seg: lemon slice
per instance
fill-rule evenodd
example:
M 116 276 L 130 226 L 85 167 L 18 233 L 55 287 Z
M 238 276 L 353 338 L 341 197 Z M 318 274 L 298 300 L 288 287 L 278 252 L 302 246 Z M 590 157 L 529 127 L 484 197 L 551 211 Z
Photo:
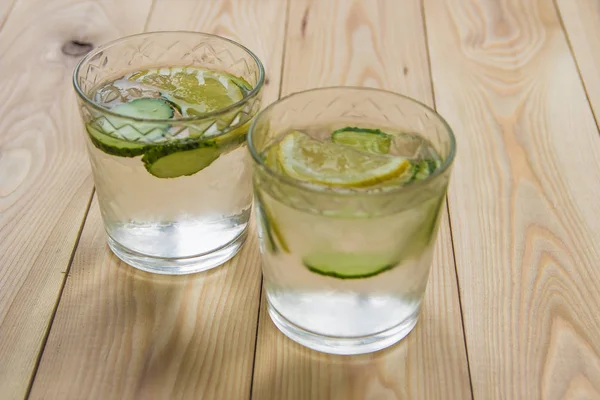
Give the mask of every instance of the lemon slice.
M 411 164 L 408 159 L 401 157 L 393 157 L 367 153 L 355 150 L 347 146 L 326 142 L 320 142 L 301 132 L 295 131 L 286 136 L 279 144 L 278 159 L 284 173 L 293 178 L 308 182 L 337 187 L 363 187 L 378 183 L 400 175 L 409 168 Z

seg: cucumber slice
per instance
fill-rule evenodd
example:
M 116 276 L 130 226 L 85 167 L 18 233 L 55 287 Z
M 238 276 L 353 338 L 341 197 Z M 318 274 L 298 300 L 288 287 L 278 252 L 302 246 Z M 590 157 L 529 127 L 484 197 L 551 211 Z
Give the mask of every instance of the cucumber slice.
M 163 96 L 159 99 L 165 102 L 172 108 L 173 114 L 174 115 L 176 111 L 179 115 L 179 116 L 183 116 L 182 111 L 182 109 L 180 105 L 174 102 Z
M 161 119 L 169 119 L 173 117 L 173 109 L 165 100 L 157 98 L 139 98 L 126 103 L 119 104 L 113 107 L 112 110 L 125 116 L 138 118 Z
M 177 141 L 162 145 L 154 145 L 143 155 L 142 160 L 147 170 L 153 175 L 159 178 L 173 178 L 192 175 L 207 167 L 219 157 L 220 151 L 213 141 Z
M 366 152 L 377 154 L 388 154 L 390 150 L 391 144 L 393 139 L 391 135 L 385 133 L 378 129 L 372 129 L 353 127 L 347 127 L 334 131 L 331 136 L 333 143 L 347 145 Z
M 241 144 L 245 142 L 249 122 L 225 134 L 210 140 L 194 138 L 183 141 L 175 141 L 162 145 L 160 144 L 154 145 L 147 151 L 142 159 L 147 170 L 153 175 L 160 178 L 173 178 L 192 175 L 207 167 L 221 155 L 226 153 L 236 148 Z
M 123 157 L 135 157 L 141 155 L 149 148 L 152 141 L 162 137 L 168 128 L 169 124 L 143 123 L 134 123 L 124 118 L 111 116 L 86 124 L 86 129 L 93 144 L 102 151 L 108 154 Z M 112 110 L 127 116 L 142 118 L 154 118 L 169 119 L 174 115 L 172 107 L 161 99 L 142 98 L 115 106 Z
M 384 256 L 377 254 L 343 253 L 322 252 L 315 253 L 303 259 L 303 264 L 311 271 L 323 275 L 341 279 L 359 279 L 371 277 L 377 275 L 394 267 L 398 263 L 391 260 L 390 256 Z
M 423 159 L 414 165 L 414 171 L 413 180 L 420 181 L 425 179 L 431 175 L 439 166 L 439 161 L 431 159 Z
M 90 124 L 86 124 L 86 129 L 92 143 L 97 148 L 107 154 L 123 157 L 135 157 L 143 154 L 149 146 L 143 143 L 127 141 L 110 136 L 95 128 Z
M 123 118 L 111 116 L 107 118 L 100 123 L 102 129 L 106 134 L 127 140 L 138 141 L 150 143 L 158 139 L 162 138 L 169 127 L 169 124 L 164 123 L 156 123 L 136 122 Z M 118 104 L 110 110 L 128 117 L 140 118 L 159 119 L 170 119 L 174 116 L 174 111 L 171 105 L 162 99 L 156 98 L 140 98 L 127 103 Z

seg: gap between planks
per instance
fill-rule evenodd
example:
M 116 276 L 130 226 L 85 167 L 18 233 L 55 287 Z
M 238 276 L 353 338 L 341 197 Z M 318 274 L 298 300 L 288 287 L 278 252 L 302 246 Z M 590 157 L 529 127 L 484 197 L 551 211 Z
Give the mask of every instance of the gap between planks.
M 45 349 L 48 341 L 49 336 L 62 296 L 73 262 L 76 252 L 87 218 L 92 202 L 95 193 L 95 189 L 93 189 L 89 197 L 84 215 L 80 225 L 69 261 L 65 270 L 63 279 L 57 296 L 57 300 L 52 311 L 48 325 L 41 343 L 41 347 L 36 359 L 26 391 L 25 399 L 29 398 L 41 361 Z
M 553 5 L 555 9 L 561 28 L 571 56 L 575 64 L 578 76 L 583 88 L 590 109 L 594 118 L 596 125 L 596 129 L 600 135 L 600 127 L 597 114 L 590 97 L 589 90 L 584 79 L 579 62 L 577 58 L 567 29 L 563 18 L 561 10 L 556 0 L 552 0 Z
M 450 217 L 450 205 L 447 195 L 445 199 L 446 210 L 448 217 L 450 244 L 457 288 L 458 299 L 465 351 L 467 368 L 471 399 L 474 400 L 474 395 L 471 368 L 470 363 L 469 350 L 466 336 L 465 323 L 465 319 L 462 302 L 461 287 L 458 271 L 458 267 L 456 259 L 456 254 L 452 221 Z M 420 5 L 421 15 L 427 58 L 428 71 L 429 75 L 431 91 L 432 107 L 438 113 L 435 92 L 435 86 L 433 78 L 432 69 L 431 57 L 429 45 L 429 39 L 425 14 L 425 7 L 424 0 L 420 0 Z
M 250 389 L 248 398 L 253 399 L 254 378 L 257 355 L 259 331 L 260 324 L 262 315 L 261 311 L 263 296 L 263 290 L 264 278 L 262 274 L 262 264 L 261 267 L 261 277 L 257 310 L 256 328 L 255 333 L 254 349 L 251 373 L 250 382 Z M 286 0 L 286 12 L 284 25 L 283 29 L 284 33 L 281 63 L 280 72 L 280 76 L 277 101 L 281 99 L 284 74 L 285 58 L 287 47 L 287 41 L 289 20 L 290 6 L 291 0 Z M 264 104 L 262 108 L 264 110 Z
M 40 350 L 35 361 L 34 368 L 31 374 L 26 391 L 25 399 L 29 399 L 33 386 L 48 340 L 62 297 L 66 283 L 70 273 L 71 268 L 81 237 L 85 225 L 88 217 L 91 206 L 95 193 L 95 188 L 93 188 L 90 194 L 84 214 L 79 228 L 73 248 L 71 252 L 70 256 L 58 294 L 57 299 L 52 310 L 50 318 L 42 340 Z M 143 27 L 143 32 L 147 31 L 148 24 L 154 8 L 156 0 L 152 0 L 150 8 Z M 14 0 L 5 20 L 5 22 L 13 7 L 19 0 Z M 0 27 L 0 33 L 3 27 L 3 23 Z

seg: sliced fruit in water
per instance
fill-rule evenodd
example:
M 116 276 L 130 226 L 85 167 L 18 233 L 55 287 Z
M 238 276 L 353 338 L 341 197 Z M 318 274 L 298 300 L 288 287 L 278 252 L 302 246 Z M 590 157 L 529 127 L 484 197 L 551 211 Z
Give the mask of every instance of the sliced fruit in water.
M 219 110 L 241 100 L 244 96 L 243 89 L 244 80 L 225 73 L 196 69 L 184 69 L 167 74 L 162 74 L 156 70 L 142 75 L 138 74 L 132 75 L 129 80 L 143 83 L 164 90 L 163 94 L 187 103 L 189 115 L 198 115 Z
M 423 180 L 430 176 L 439 166 L 439 161 L 431 159 L 423 159 L 414 165 L 415 171 L 413 179 L 419 181 Z
M 92 143 L 95 147 L 104 152 L 111 155 L 123 157 L 135 157 L 141 155 L 145 152 L 149 145 L 144 143 L 128 141 L 116 138 L 108 135 L 88 123 L 86 125 L 86 129 Z
M 167 103 L 171 107 L 174 112 L 173 113 L 173 117 L 178 118 L 184 115 L 182 113 L 183 111 L 180 105 L 170 100 L 165 97 L 162 97 L 159 99 Z M 177 116 L 174 115 L 177 114 Z
M 231 80 L 231 82 L 238 86 L 242 91 L 246 92 L 250 92 L 252 89 L 252 85 L 242 77 L 231 75 L 226 76 Z
M 147 170 L 153 175 L 159 178 L 173 178 L 192 175 L 207 167 L 219 157 L 220 153 L 214 142 L 203 141 L 175 141 L 164 145 L 155 145 L 147 151 L 142 158 L 142 160 Z
M 132 121 L 125 118 L 111 116 L 98 123 L 106 134 L 127 140 L 150 143 L 163 137 L 164 133 L 168 130 L 169 124 L 157 122 L 142 122 Z M 170 104 L 161 99 L 155 98 L 140 98 L 127 103 L 118 104 L 110 110 L 123 116 L 144 119 L 156 119 L 167 120 L 173 117 L 174 111 Z
M 332 132 L 331 138 L 334 143 L 350 146 L 359 150 L 365 151 L 376 154 L 388 154 L 389 152 L 393 137 L 390 135 L 385 133 L 379 129 L 373 129 L 353 127 L 346 127 Z
M 182 141 L 174 141 L 162 145 L 160 144 L 152 146 L 146 153 L 142 159 L 148 171 L 153 175 L 160 178 L 173 178 L 181 176 L 192 175 L 207 167 L 221 155 L 226 153 L 232 150 L 245 141 L 245 134 L 249 124 L 245 124 L 227 133 L 208 140 L 195 138 Z
M 365 153 L 342 145 L 318 141 L 299 131 L 294 131 L 286 136 L 279 144 L 278 159 L 284 173 L 293 178 L 307 182 L 336 187 L 362 187 L 371 185 L 400 175 L 411 167 L 408 159 L 401 157 L 395 157 Z
M 277 223 L 274 218 L 272 213 L 268 210 L 262 197 L 258 191 L 255 192 L 256 200 L 256 204 L 258 212 L 258 219 L 262 222 L 267 235 L 267 241 L 271 248 L 270 251 L 277 252 L 280 248 L 284 253 L 289 253 L 290 251 L 286 241 Z
M 311 271 L 323 275 L 343 279 L 359 279 L 371 277 L 377 275 L 394 267 L 397 263 L 388 256 L 372 253 L 356 253 L 334 252 L 318 252 L 305 257 L 303 260 L 304 265 Z
M 263 156 L 265 165 L 274 171 L 278 172 L 282 172 L 283 168 L 281 165 L 279 158 L 279 152 L 277 146 L 271 146 L 261 155 Z
M 381 183 L 380 187 L 385 187 L 400 186 L 411 182 L 424 180 L 427 178 L 439 167 L 440 163 L 438 160 L 428 159 L 417 161 L 410 160 L 410 167 L 400 175 Z
M 95 146 L 108 154 L 129 157 L 144 155 L 142 161 L 149 172 L 158 178 L 172 178 L 193 174 L 207 167 L 222 154 L 236 148 L 243 142 L 250 123 L 244 123 L 227 132 L 230 126 L 240 125 L 238 108 L 216 118 L 208 119 L 199 119 L 188 124 L 188 139 L 174 140 L 166 136 L 171 124 L 162 122 L 132 121 L 125 117 L 145 119 L 169 120 L 176 117 L 197 116 L 227 107 L 242 99 L 251 86 L 244 80 L 225 73 L 200 69 L 174 68 L 165 73 L 164 69 L 145 70 L 131 75 L 127 79 L 132 82 L 139 82 L 161 90 L 160 97 L 146 98 L 139 98 L 129 102 L 115 105 L 111 110 L 124 116 L 112 116 L 103 118 L 88 127 L 90 137 Z
M 160 119 L 160 120 L 172 118 L 174 113 L 172 107 L 165 100 L 157 98 L 139 98 L 126 103 L 116 104 L 111 110 L 125 116 L 144 119 Z
M 212 112 L 226 107 L 242 99 L 243 94 L 239 87 L 229 81 L 225 81 L 227 86 L 224 85 L 219 79 L 211 78 L 205 78 L 201 85 L 195 76 L 183 79 L 177 79 L 178 75 L 177 73 L 174 78 L 178 84 L 178 88 L 171 93 L 173 97 L 184 101 L 190 104 L 195 105 L 194 109 L 202 113 Z
M 150 71 L 146 70 L 139 73 L 134 74 L 128 78 L 131 81 L 138 81 L 148 85 L 153 86 L 160 89 L 170 91 L 175 90 L 177 87 L 172 83 L 170 75 L 166 75 L 155 72 L 150 73 Z
M 246 135 L 251 124 L 253 120 L 249 120 L 243 124 L 238 126 L 231 130 L 223 134 L 217 136 L 211 137 L 219 147 L 224 148 L 230 148 L 238 145 L 245 142 L 246 138 Z

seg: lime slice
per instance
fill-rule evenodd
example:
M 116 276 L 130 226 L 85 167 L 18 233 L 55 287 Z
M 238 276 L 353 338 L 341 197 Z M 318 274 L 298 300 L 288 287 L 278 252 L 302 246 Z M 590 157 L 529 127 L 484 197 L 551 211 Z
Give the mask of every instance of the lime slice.
M 294 131 L 286 136 L 279 144 L 278 160 L 285 174 L 299 180 L 336 187 L 362 187 L 371 185 L 400 175 L 410 167 L 410 162 L 404 157 L 394 157 L 364 153 L 342 145 L 317 141 L 302 132 Z
M 231 82 L 225 80 L 226 87 L 221 80 L 209 77 L 205 78 L 200 84 L 198 77 L 191 75 L 179 76 L 180 73 L 173 76 L 174 80 L 178 86 L 177 89 L 172 92 L 172 96 L 177 99 L 182 100 L 190 104 L 195 105 L 194 110 L 204 113 L 216 111 L 226 107 L 242 99 L 243 95 L 239 87 Z
M 219 147 L 225 150 L 228 150 L 233 148 L 237 148 L 238 145 L 244 143 L 246 140 L 246 135 L 253 120 L 250 120 L 245 123 L 239 126 L 224 134 L 211 138 L 217 145 Z
M 155 72 L 132 75 L 129 80 L 140 82 L 163 90 L 162 96 L 174 98 L 178 104 L 184 102 L 181 106 L 189 105 L 186 112 L 191 116 L 217 111 L 243 99 L 242 83 L 243 79 L 234 77 L 228 74 L 198 69 L 183 69 L 169 74 L 163 74 L 155 70 Z
M 309 255 L 303 259 L 304 265 L 311 271 L 323 275 L 343 279 L 359 279 L 371 277 L 377 275 L 394 267 L 397 263 L 390 258 L 379 254 L 359 253 L 352 253 L 320 252 Z
M 372 129 L 353 127 L 346 127 L 333 132 L 331 138 L 333 143 L 342 144 L 367 152 L 377 154 L 387 154 L 389 153 L 393 137 L 390 135 L 385 133 L 378 129 Z

